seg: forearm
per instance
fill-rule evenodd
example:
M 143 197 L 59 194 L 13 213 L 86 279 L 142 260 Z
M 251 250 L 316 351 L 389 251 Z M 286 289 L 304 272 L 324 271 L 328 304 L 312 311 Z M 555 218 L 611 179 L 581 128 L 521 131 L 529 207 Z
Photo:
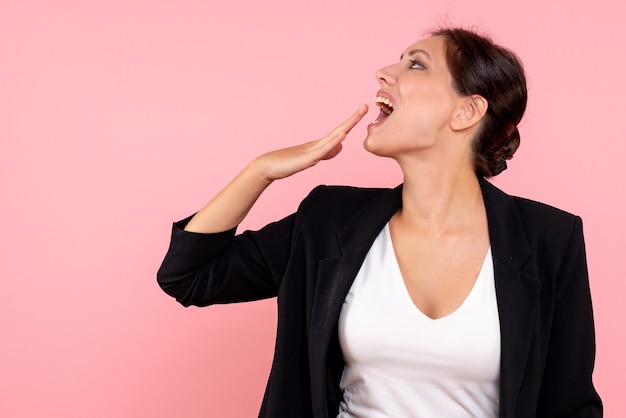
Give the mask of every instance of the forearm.
M 185 227 L 185 231 L 201 233 L 215 233 L 229 230 L 240 224 L 262 193 L 272 182 L 262 174 L 255 160 L 243 169 L 238 175 L 192 218 Z

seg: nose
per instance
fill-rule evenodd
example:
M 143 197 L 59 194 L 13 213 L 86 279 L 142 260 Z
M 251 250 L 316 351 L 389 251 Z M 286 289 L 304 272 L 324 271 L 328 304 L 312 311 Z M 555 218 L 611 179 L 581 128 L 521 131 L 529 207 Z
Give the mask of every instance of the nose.
M 376 72 L 376 77 L 381 86 L 390 85 L 395 85 L 396 79 L 394 75 L 392 66 L 388 66 L 380 69 Z

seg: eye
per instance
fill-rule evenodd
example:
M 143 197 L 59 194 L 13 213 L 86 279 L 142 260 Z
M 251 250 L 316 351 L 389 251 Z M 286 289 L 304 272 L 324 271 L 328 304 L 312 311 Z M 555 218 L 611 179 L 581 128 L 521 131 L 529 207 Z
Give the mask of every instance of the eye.
M 410 69 L 416 69 L 425 70 L 426 68 L 422 63 L 414 59 L 411 59 L 410 62 Z

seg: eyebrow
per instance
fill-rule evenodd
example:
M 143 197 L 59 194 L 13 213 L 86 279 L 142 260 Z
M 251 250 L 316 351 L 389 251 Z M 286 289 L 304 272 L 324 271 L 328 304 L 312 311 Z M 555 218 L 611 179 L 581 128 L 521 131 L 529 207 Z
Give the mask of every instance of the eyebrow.
M 423 53 L 430 61 L 430 56 L 425 50 L 421 49 L 415 49 L 408 52 L 409 57 L 410 56 L 412 56 L 418 53 Z M 400 57 L 400 60 L 402 60 L 404 56 L 404 54 L 403 53 Z

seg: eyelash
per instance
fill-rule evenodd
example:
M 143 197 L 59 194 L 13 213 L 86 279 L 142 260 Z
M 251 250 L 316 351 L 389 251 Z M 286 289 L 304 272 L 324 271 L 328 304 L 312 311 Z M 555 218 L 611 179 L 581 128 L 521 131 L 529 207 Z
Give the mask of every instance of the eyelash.
M 426 68 L 422 63 L 413 59 L 411 59 L 410 62 L 411 63 L 410 68 L 413 69 L 418 69 L 425 70 Z

